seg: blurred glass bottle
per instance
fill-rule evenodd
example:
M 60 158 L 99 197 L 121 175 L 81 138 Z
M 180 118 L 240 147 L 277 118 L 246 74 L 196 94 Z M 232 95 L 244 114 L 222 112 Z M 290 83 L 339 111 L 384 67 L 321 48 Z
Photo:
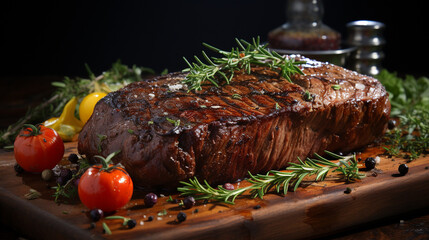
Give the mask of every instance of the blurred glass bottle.
M 270 48 L 279 49 L 314 51 L 319 50 L 334 50 L 340 48 L 341 34 L 322 23 L 323 12 L 324 13 L 322 0 L 287 0 L 286 11 L 287 22 L 281 26 L 268 33 L 268 40 Z

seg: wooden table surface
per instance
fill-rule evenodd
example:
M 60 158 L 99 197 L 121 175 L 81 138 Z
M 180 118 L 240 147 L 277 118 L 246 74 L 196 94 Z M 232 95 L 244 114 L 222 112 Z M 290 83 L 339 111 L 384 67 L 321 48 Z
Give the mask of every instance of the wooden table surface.
M 384 159 L 382 164 L 387 166 L 378 177 L 368 177 L 356 185 L 351 185 L 353 192 L 349 195 L 341 194 L 344 188 L 343 183 L 330 183 L 323 187 L 317 185 L 298 189 L 297 193 L 290 193 L 285 197 L 270 193 L 265 200 L 257 200 L 237 199 L 237 206 L 209 205 L 214 208 L 205 215 L 216 214 L 219 223 L 224 219 L 231 220 L 231 216 L 238 215 L 244 218 L 243 222 L 265 215 L 269 213 L 275 215 L 270 205 L 278 205 L 283 202 L 295 203 L 298 208 L 299 199 L 314 199 L 315 194 L 319 196 L 336 196 L 341 198 L 336 199 L 339 209 L 346 211 L 340 204 L 343 199 L 350 199 L 348 203 L 359 202 L 359 211 L 353 211 L 352 215 L 340 220 L 347 222 L 347 218 L 362 219 L 353 215 L 362 215 L 374 216 L 365 221 L 358 221 L 354 224 L 344 224 L 329 231 L 322 229 L 331 227 L 322 221 L 328 221 L 332 216 L 326 219 L 321 216 L 332 209 L 314 209 L 312 218 L 320 220 L 312 224 L 311 229 L 318 234 L 297 235 L 297 237 L 331 239 L 429 239 L 429 200 L 425 199 L 429 196 L 429 182 L 427 178 L 429 174 L 429 158 L 425 157 L 412 163 L 412 171 L 402 178 L 396 178 L 391 176 L 400 162 L 406 162 L 402 159 Z M 33 95 L 29 98 L 27 93 L 38 93 L 36 84 L 32 81 L 25 82 L 32 86 L 19 91 L 23 99 L 13 99 L 20 84 L 18 81 L 2 81 L 2 85 L 7 84 L 7 91 L 2 90 L 1 104 L 9 107 L 2 110 L 2 125 L 18 117 L 21 112 L 25 112 L 28 103 L 34 103 L 51 91 L 47 84 L 40 84 L 40 88 L 45 94 Z M 30 187 L 42 189 L 44 183 L 36 176 L 15 176 L 13 169 L 13 154 L 0 150 L 1 161 L 0 168 L 0 187 L 6 190 L 3 195 L 25 201 L 22 196 Z M 86 209 L 80 204 L 71 205 L 63 204 L 59 206 L 53 203 L 52 198 L 45 197 L 34 201 L 30 201 L 31 206 L 35 206 L 37 214 L 43 214 L 49 212 L 59 218 L 63 218 L 77 228 L 84 229 L 88 227 L 89 221 L 82 212 Z M 0 233 L 1 239 L 15 239 L 22 237 L 29 239 L 38 239 L 37 235 L 25 233 L 9 217 L 1 216 Z M 186 210 L 190 217 L 185 224 L 192 224 L 193 216 L 205 216 L 203 206 L 199 205 L 190 210 Z M 164 198 L 156 209 L 150 209 L 135 207 L 138 213 L 150 212 L 157 213 L 166 203 Z M 129 237 L 129 232 L 113 228 L 115 234 L 107 237 L 111 239 Z M 377 200 L 381 192 L 372 192 L 368 186 L 376 186 L 371 188 L 390 192 L 389 197 Z M 292 220 L 279 218 L 271 218 L 272 224 L 276 226 Z M 249 223 L 244 229 L 255 228 L 254 232 L 260 231 L 275 232 L 271 229 L 260 229 Z M 97 236 L 105 237 L 101 232 L 101 227 L 99 223 L 95 229 L 90 231 Z M 133 198 L 132 202 L 141 205 L 141 197 L 143 193 L 137 191 L 137 195 Z M 165 222 L 167 226 L 167 230 L 181 227 L 174 224 L 173 219 Z M 146 222 L 142 215 L 138 218 L 144 221 L 144 225 L 136 228 L 141 232 L 144 227 L 150 228 L 150 223 Z M 367 214 L 380 209 L 381 203 L 387 203 L 379 214 Z M 247 232 L 243 238 L 254 238 L 259 235 Z M 178 209 L 173 206 L 168 205 L 172 213 L 177 214 Z M 200 209 L 200 215 L 191 215 L 196 208 Z M 8 109 L 13 113 L 12 118 L 6 118 Z M 395 182 L 394 186 L 388 187 L 387 180 Z M 125 215 L 131 213 L 123 210 L 118 213 Z M 252 209 L 256 205 L 261 205 L 261 209 Z M 238 238 L 234 234 L 224 235 L 226 236 Z M 368 201 L 358 199 L 368 196 Z M 44 230 L 34 229 L 34 234 Z M 383 184 L 374 185 L 377 181 Z M 68 211 L 74 214 L 63 214 Z M 27 217 L 24 213 L 23 220 Z M 20 106 L 19 110 L 14 106 Z M 0 205 L 0 209 L 6 206 Z M 207 234 L 213 234 L 210 230 Z M 48 79 L 59 79 L 54 77 Z M 16 220 L 20 220 L 20 215 Z
M 143 198 L 146 192 L 136 188 L 132 200 L 122 209 L 117 211 L 116 215 L 131 217 L 137 220 L 138 226 L 132 230 L 123 229 L 117 220 L 104 220 L 111 228 L 113 235 L 102 234 L 101 222 L 97 222 L 96 227 L 89 230 L 90 222 L 84 212 L 88 210 L 78 201 L 59 204 L 55 204 L 52 195 L 54 182 L 46 183 L 36 174 L 25 173 L 16 175 L 13 169 L 14 160 L 13 152 L 0 151 L 0 219 L 11 226 L 26 237 L 31 239 L 39 237 L 43 239 L 63 237 L 72 239 L 86 237 L 99 237 L 111 239 L 174 239 L 180 236 L 190 239 L 217 239 L 215 237 L 243 239 L 281 239 L 285 235 L 289 239 L 318 238 L 322 237 L 343 239 L 366 238 L 386 239 L 396 238 L 400 239 L 417 237 L 422 238 L 429 236 L 426 214 L 419 217 L 419 212 L 427 213 L 429 206 L 429 157 L 422 157 L 408 164 L 410 168 L 408 175 L 397 177 L 397 167 L 407 160 L 382 156 L 376 176 L 371 172 L 364 172 L 368 177 L 355 183 L 346 184 L 335 179 L 335 175 L 328 175 L 327 181 L 305 185 L 296 191 L 283 196 L 273 193 L 265 195 L 264 200 L 250 198 L 246 196 L 237 199 L 235 205 L 220 204 L 215 202 L 199 203 L 193 208 L 185 210 L 174 203 L 167 202 L 168 197 L 161 197 L 153 208 L 144 207 Z M 42 193 L 42 198 L 27 201 L 23 196 L 32 188 Z M 380 155 L 382 151 L 378 148 L 370 148 L 358 156 L 362 158 Z M 186 221 L 180 224 L 174 219 L 181 210 L 189 216 Z M 76 151 L 76 142 L 66 144 L 66 156 Z M 343 193 L 347 186 L 353 190 L 350 194 Z M 174 193 L 170 195 L 175 199 L 180 199 L 179 195 Z M 153 216 L 155 221 L 148 221 L 149 216 Z M 159 215 L 162 211 L 167 211 L 166 215 Z M 248 184 L 244 180 L 240 186 Z M 62 164 L 68 164 L 65 159 Z

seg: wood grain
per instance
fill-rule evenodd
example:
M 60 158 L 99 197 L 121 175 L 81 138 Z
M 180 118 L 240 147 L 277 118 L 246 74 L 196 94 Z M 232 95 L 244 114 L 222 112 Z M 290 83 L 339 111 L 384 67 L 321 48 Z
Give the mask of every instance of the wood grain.
M 90 221 L 84 213 L 87 209 L 77 200 L 57 205 L 52 198 L 54 182 L 47 183 L 41 180 L 39 175 L 26 173 L 17 175 L 12 168 L 15 162 L 12 152 L 0 151 L 0 217 L 31 238 L 40 239 L 52 238 L 75 239 L 97 238 L 122 239 L 175 239 L 179 237 L 187 239 L 272 239 L 294 239 L 325 236 L 350 227 L 429 206 L 429 157 L 425 156 L 408 164 L 411 169 L 407 175 L 395 178 L 397 167 L 407 160 L 381 157 L 381 163 L 377 166 L 378 172 L 376 177 L 372 176 L 372 172 L 365 172 L 368 176 L 361 181 L 350 184 L 335 180 L 335 175 L 328 176 L 328 181 L 307 184 L 294 192 L 290 192 L 285 196 L 270 193 L 262 199 L 252 199 L 247 195 L 237 199 L 235 205 L 199 202 L 191 209 L 183 209 L 176 204 L 167 202 L 169 194 L 165 193 L 153 208 L 145 208 L 143 198 L 146 192 L 136 188 L 132 200 L 122 209 L 117 211 L 115 215 L 127 216 L 136 219 L 137 225 L 133 230 L 122 227 L 120 220 L 102 220 L 96 223 L 96 228 L 90 229 Z M 34 200 L 26 200 L 23 196 L 32 188 L 42 192 L 42 197 Z M 370 148 L 358 156 L 364 159 L 369 156 L 381 155 L 381 148 Z M 187 214 L 187 220 L 181 223 L 176 222 L 176 216 L 181 210 Z M 66 144 L 66 156 L 72 152 L 76 152 L 76 142 Z M 101 225 L 105 221 L 112 231 L 112 235 L 103 234 Z M 343 192 L 348 186 L 353 190 L 349 195 Z M 157 216 L 163 210 L 167 211 L 167 215 Z M 236 185 L 244 186 L 248 183 L 244 181 Z M 175 193 L 171 197 L 181 199 Z M 148 220 L 151 215 L 155 220 Z

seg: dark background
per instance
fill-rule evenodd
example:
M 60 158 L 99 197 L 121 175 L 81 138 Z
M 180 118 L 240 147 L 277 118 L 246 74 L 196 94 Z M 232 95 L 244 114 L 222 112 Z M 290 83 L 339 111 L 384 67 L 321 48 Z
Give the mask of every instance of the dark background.
M 0 130 L 14 122 L 24 114 L 28 107 L 36 105 L 48 97 L 53 91 L 50 81 L 60 81 L 63 77 L 88 76 L 84 66 L 86 62 L 96 75 L 110 68 L 111 64 L 119 59 L 125 64 L 150 67 L 159 72 L 166 68 L 170 71 L 179 71 L 186 67 L 182 57 L 192 58 L 193 55 L 200 55 L 203 41 L 228 51 L 235 44 L 234 38 L 250 39 L 259 35 L 265 41 L 269 31 L 281 25 L 286 21 L 285 10 L 285 0 L 272 0 L 260 1 L 254 0 L 214 1 L 98 1 L 12 1 L 2 2 L 0 9 L 0 23 L 1 35 L 0 54 L 2 62 L 0 69 Z M 364 19 L 380 21 L 386 24 L 385 35 L 387 42 L 384 48 L 386 56 L 382 66 L 401 75 L 429 76 L 429 70 L 427 58 L 429 38 L 427 9 L 423 1 L 329 0 L 324 0 L 325 12 L 324 23 L 346 36 L 346 24 L 351 21 Z
M 202 50 L 201 42 L 207 42 L 224 49 L 230 49 L 234 44 L 234 37 L 249 39 L 254 36 L 260 35 L 265 41 L 267 33 L 285 22 L 285 0 L 274 0 L 258 1 L 254 0 L 216 1 L 107 1 L 93 2 L 87 1 L 53 2 L 37 1 L 30 2 L 14 1 L 1 8 L 1 23 L 2 39 L 1 50 L 3 62 L 1 76 L 43 75 L 74 76 L 87 76 L 83 63 L 88 63 L 96 75 L 110 67 L 111 63 L 120 58 L 124 64 L 151 67 L 159 71 L 167 67 L 171 71 L 178 71 L 185 67 L 182 56 L 191 57 Z M 346 36 L 346 24 L 351 21 L 364 19 L 381 21 L 387 25 L 385 33 L 387 44 L 385 48 L 386 58 L 383 64 L 387 69 L 405 74 L 428 75 L 426 56 L 428 52 L 427 9 L 424 5 L 425 1 L 326 0 L 324 0 L 325 12 L 324 22 Z

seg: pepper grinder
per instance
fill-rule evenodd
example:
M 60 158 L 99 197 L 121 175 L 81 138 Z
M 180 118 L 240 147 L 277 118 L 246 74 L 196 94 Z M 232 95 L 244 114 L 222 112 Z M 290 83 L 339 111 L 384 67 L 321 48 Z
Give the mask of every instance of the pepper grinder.
M 381 69 L 381 63 L 385 56 L 382 49 L 385 44 L 385 40 L 383 36 L 383 31 L 385 27 L 383 23 L 375 21 L 363 20 L 354 21 L 347 24 L 348 34 L 347 43 L 348 45 L 357 47 L 357 49 L 351 57 L 351 63 L 350 68 L 360 73 L 374 76 L 380 73 Z

